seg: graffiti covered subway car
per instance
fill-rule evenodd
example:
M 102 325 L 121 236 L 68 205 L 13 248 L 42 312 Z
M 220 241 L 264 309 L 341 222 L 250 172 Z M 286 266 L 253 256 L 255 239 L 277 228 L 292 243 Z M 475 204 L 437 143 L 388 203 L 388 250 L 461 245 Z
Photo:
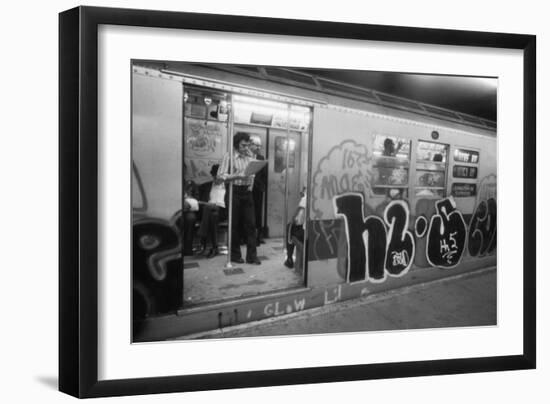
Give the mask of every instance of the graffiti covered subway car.
M 496 265 L 496 175 L 497 159 L 495 122 L 290 69 L 268 67 L 135 62 L 132 70 L 133 312 L 134 341 L 160 340 L 301 311 L 414 283 L 417 279 L 438 278 Z M 231 233 L 231 185 L 225 183 L 226 197 L 215 229 L 218 247 L 206 257 L 199 252 L 207 246 L 200 230 L 213 181 L 224 154 L 231 154 L 233 134 L 245 132 L 260 145 L 259 154 L 265 161 L 265 182 L 254 208 L 258 246 L 259 266 L 231 263 L 227 248 Z M 190 194 L 197 203 L 185 204 Z

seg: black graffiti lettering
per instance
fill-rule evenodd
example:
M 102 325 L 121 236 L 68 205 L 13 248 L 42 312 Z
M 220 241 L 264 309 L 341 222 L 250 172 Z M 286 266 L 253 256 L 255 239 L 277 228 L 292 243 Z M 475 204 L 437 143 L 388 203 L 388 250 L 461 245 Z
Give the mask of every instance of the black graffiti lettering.
M 492 254 L 495 252 L 497 245 L 497 232 L 496 225 L 494 231 L 490 244 L 486 252 L 488 254 Z
M 468 237 L 468 249 L 471 256 L 483 256 L 487 254 L 491 254 L 496 249 L 497 231 L 497 210 L 496 201 L 494 198 L 490 198 L 486 201 L 481 201 L 477 207 L 475 212 L 470 222 Z
M 375 216 L 370 216 L 365 219 L 363 211 L 364 207 L 363 194 L 351 193 L 349 194 L 341 195 L 334 198 L 336 209 L 336 215 L 341 217 L 345 220 L 348 242 L 348 251 L 347 270 L 349 282 L 353 282 L 367 279 L 382 280 L 385 274 L 384 270 L 386 251 L 386 243 L 387 237 L 384 222 L 379 218 Z
M 167 259 L 177 259 L 181 257 L 180 252 L 180 243 L 176 231 L 171 226 L 154 220 L 138 223 L 133 226 L 133 258 L 134 262 L 133 266 L 134 270 L 148 275 L 152 280 L 161 281 L 165 279 L 167 270 L 166 265 Z
M 139 319 L 153 313 L 164 313 L 178 308 L 181 302 L 182 291 L 181 268 L 181 246 L 177 231 L 173 226 L 160 220 L 146 219 L 133 224 L 133 254 L 132 259 L 133 289 L 142 299 L 143 305 L 139 305 L 139 301 L 135 301 L 133 312 L 134 319 Z
M 431 219 L 427 237 L 428 237 L 426 252 L 428 262 L 433 266 L 443 267 L 448 268 L 456 266 L 460 261 L 465 247 L 466 235 L 466 225 L 462 215 L 455 207 L 449 198 L 444 199 L 436 202 L 436 212 Z
M 413 235 L 408 229 L 409 217 L 408 205 L 402 201 L 392 201 L 386 208 L 384 215 L 384 220 L 389 227 L 388 236 L 388 242 L 385 267 L 389 274 L 394 275 L 399 275 L 404 273 L 411 267 L 415 252 L 415 243 Z
M 426 218 L 427 217 L 420 215 L 422 216 L 418 216 L 415 222 L 415 233 L 418 238 L 422 238 L 425 235 L 428 228 L 428 222 Z

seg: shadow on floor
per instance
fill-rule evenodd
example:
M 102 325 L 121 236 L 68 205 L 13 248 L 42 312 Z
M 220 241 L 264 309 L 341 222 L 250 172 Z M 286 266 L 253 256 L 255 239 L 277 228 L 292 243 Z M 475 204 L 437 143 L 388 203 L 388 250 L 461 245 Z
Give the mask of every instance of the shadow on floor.
M 58 390 L 58 377 L 54 376 L 37 376 L 36 379 L 38 382 L 49 388 L 56 390 Z

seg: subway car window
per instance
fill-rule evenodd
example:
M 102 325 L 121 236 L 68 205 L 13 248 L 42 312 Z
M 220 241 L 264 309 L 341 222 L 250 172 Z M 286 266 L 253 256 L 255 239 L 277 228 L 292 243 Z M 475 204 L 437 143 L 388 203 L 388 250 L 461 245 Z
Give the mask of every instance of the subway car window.
M 373 192 L 377 195 L 385 195 L 393 199 L 407 199 L 408 193 L 411 140 L 404 138 L 379 134 L 374 137 L 373 155 L 374 153 L 373 174 Z
M 454 154 L 454 160 L 455 162 L 464 163 L 470 163 L 475 164 L 479 163 L 479 152 L 477 151 L 469 150 L 461 148 L 456 148 Z
M 448 157 L 448 152 L 449 146 L 437 143 L 424 141 L 419 141 L 416 153 L 416 168 L 415 195 L 421 197 L 444 197 L 446 194 L 446 177 Z
M 454 164 L 452 168 L 452 175 L 451 196 L 458 198 L 469 198 L 477 196 L 477 184 L 480 160 L 479 151 L 471 150 L 463 148 L 455 148 L 453 155 Z

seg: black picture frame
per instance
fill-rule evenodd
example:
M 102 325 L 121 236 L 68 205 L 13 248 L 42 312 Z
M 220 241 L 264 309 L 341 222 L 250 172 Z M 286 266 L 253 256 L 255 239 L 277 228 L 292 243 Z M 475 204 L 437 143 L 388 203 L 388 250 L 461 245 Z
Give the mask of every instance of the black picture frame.
M 313 383 L 525 369 L 536 367 L 536 233 L 536 36 L 526 35 L 373 25 L 175 12 L 85 7 L 79 7 L 61 13 L 59 17 L 59 185 L 59 263 L 59 390 L 77 397 L 97 397 Z M 518 49 L 523 51 L 523 144 L 524 148 L 523 231 L 523 353 L 519 355 L 474 358 L 291 369 L 98 381 L 98 86 L 98 28 L 99 24 L 301 36 L 394 42 Z

